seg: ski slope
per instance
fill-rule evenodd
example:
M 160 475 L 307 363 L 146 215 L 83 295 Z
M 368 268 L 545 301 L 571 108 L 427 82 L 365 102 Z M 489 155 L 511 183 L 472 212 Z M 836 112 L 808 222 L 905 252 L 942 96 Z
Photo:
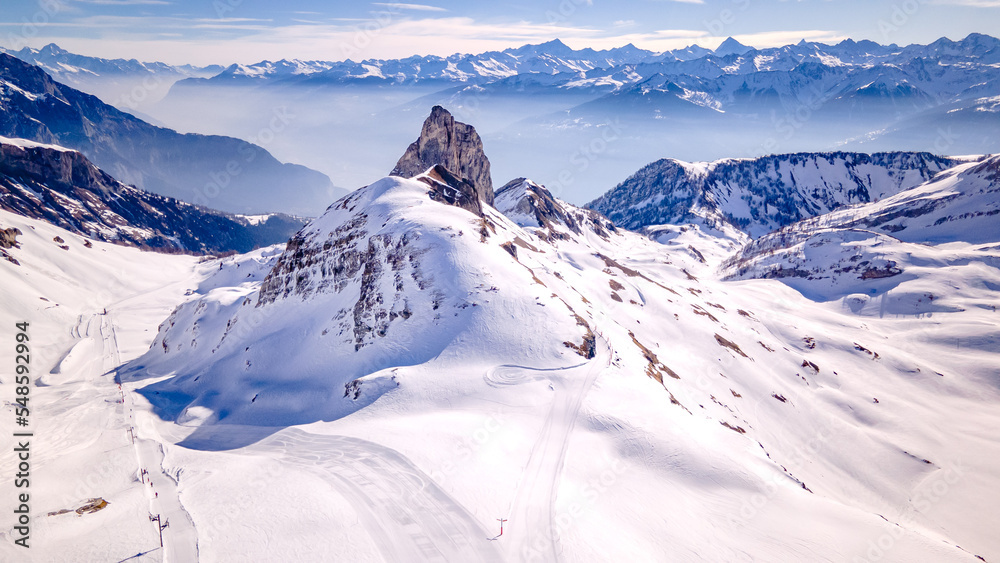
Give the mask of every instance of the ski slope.
M 700 228 L 658 230 L 656 240 L 613 228 L 566 203 L 545 222 L 514 221 L 486 205 L 481 215 L 428 198 L 428 183 L 387 177 L 339 201 L 287 246 L 214 260 L 159 255 L 83 241 L 45 224 L 3 213 L 0 225 L 20 227 L 22 248 L 10 251 L 22 264 L 0 263 L 4 322 L 31 319 L 38 377 L 34 391 L 37 448 L 32 561 L 88 560 L 171 561 L 980 561 L 1000 558 L 992 507 L 1000 500 L 1000 453 L 995 308 L 1000 275 L 991 263 L 941 266 L 927 257 L 897 293 L 935 284 L 935 310 L 880 309 L 876 300 L 857 305 L 845 296 L 811 297 L 776 279 L 723 281 L 720 265 L 739 239 Z M 0 559 L 23 560 L 11 540 L 11 515 L 0 515 Z M 78 507 L 97 496 L 110 504 L 93 514 L 45 514 Z M 160 550 L 151 511 L 170 521 Z M 13 495 L 12 483 L 3 482 L 0 495 Z
M 0 281 L 5 289 L 0 322 L 6 327 L 28 320 L 32 347 L 33 386 L 30 394 L 32 439 L 31 496 L 32 525 L 29 550 L 13 545 L 11 515 L 5 511 L 1 525 L 0 561 L 104 561 L 108 560 L 163 561 L 154 526 L 149 522 L 148 513 L 164 511 L 183 515 L 155 458 L 146 454 L 160 447 L 137 431 L 138 440 L 134 446 L 127 430 L 135 425 L 130 393 L 121 394 L 114 379 L 116 368 L 148 347 L 156 323 L 184 293 L 190 280 L 197 278 L 197 258 L 159 255 L 97 242 L 87 248 L 82 238 L 44 223 L 0 211 L 0 224 L 20 228 L 21 248 L 8 250 L 20 261 L 19 267 L 5 261 L 0 271 Z M 178 534 L 167 538 L 167 553 L 176 561 L 197 559 L 195 531 L 175 516 L 170 524 Z M 3 385 L 4 415 L 13 419 L 13 385 Z M 144 466 L 163 487 L 153 490 L 139 482 L 139 469 Z M 103 499 L 108 504 L 94 513 L 75 513 L 92 499 Z M 0 482 L 3 498 L 15 498 L 14 480 Z M 5 455 L 0 463 L 0 473 L 14 474 L 14 460 Z M 9 432 L 1 438 L 5 452 L 14 447 Z M 0 355 L 5 365 L 13 365 L 13 357 L 6 349 Z

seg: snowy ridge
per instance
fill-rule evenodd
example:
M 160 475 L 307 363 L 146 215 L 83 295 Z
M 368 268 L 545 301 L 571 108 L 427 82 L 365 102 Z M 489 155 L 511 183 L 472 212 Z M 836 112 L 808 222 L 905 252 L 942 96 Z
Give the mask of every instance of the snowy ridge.
M 899 284 L 917 278 L 932 265 L 944 270 L 966 271 L 976 263 L 999 267 L 1000 258 L 994 245 L 1000 241 L 1000 222 L 995 218 L 1000 212 L 1000 157 L 992 156 L 977 162 L 966 163 L 941 173 L 929 182 L 875 202 L 829 213 L 794 224 L 752 241 L 722 265 L 729 279 L 779 278 L 815 298 L 831 299 L 849 294 L 862 294 L 864 304 L 873 296 L 885 295 Z M 937 280 L 937 289 L 926 291 L 913 307 L 930 311 L 942 310 L 941 296 L 951 294 L 955 288 L 943 280 Z M 956 283 L 963 283 L 971 277 L 967 274 L 952 275 Z M 986 289 L 998 287 L 987 280 Z
M 245 251 L 287 239 L 305 221 L 285 215 L 258 216 L 254 221 L 198 207 L 122 184 L 89 161 L 83 154 L 62 147 L 25 140 L 0 137 L 0 208 L 29 217 L 42 219 L 92 240 L 110 242 L 163 252 L 198 253 Z
M 903 48 L 866 41 L 847 40 L 835 45 L 807 42 L 773 48 L 754 49 L 729 38 L 713 52 L 697 46 L 659 53 L 637 48 L 632 45 L 601 51 L 586 49 L 573 50 L 557 39 L 546 43 L 477 54 L 458 54 L 447 57 L 430 56 L 388 60 L 371 59 L 358 62 L 350 60 L 340 62 L 287 60 L 232 65 L 211 79 L 219 82 L 237 79 L 278 80 L 285 82 L 296 77 L 313 82 L 377 79 L 392 83 L 430 81 L 471 82 L 478 83 L 525 74 L 598 76 L 609 70 L 643 69 L 639 73 L 644 80 L 657 73 L 665 75 L 715 77 L 726 74 L 744 75 L 759 72 L 790 71 L 803 64 L 817 64 L 848 69 L 897 68 L 919 59 L 934 59 L 948 65 L 1000 62 L 1000 43 L 997 39 L 979 34 L 972 34 L 959 42 L 942 39 L 929 45 L 913 45 Z
M 943 433 L 948 423 L 996 399 L 987 377 L 999 360 L 984 339 L 973 358 L 947 350 L 964 321 L 980 322 L 993 312 L 968 306 L 993 290 L 953 296 L 960 305 L 940 311 L 957 319 L 921 336 L 915 326 L 869 315 L 857 319 L 836 303 L 811 302 L 775 281 L 723 283 L 714 280 L 713 252 L 670 252 L 647 237 L 596 223 L 574 231 L 562 217 L 595 217 L 552 198 L 542 186 L 521 178 L 496 191 L 496 201 L 514 220 L 483 203 L 477 212 L 435 198 L 438 181 L 389 177 L 339 200 L 295 237 L 280 254 L 269 251 L 229 259 L 162 325 L 150 350 L 123 371 L 166 422 L 185 428 L 188 466 L 210 458 L 231 468 L 279 458 L 312 460 L 300 471 L 342 495 L 336 505 L 363 515 L 367 538 L 344 540 L 342 552 L 353 559 L 409 553 L 419 547 L 462 560 L 619 559 L 635 553 L 672 553 L 714 559 L 752 557 L 848 559 L 863 552 L 889 528 L 902 529 L 889 559 L 928 557 L 974 561 L 973 553 L 993 554 L 999 549 L 978 513 L 990 502 L 982 487 L 963 481 L 928 511 L 912 509 L 933 483 L 956 470 L 994 476 L 1000 447 L 984 430 L 957 436 Z M 249 535 L 237 530 L 198 541 L 206 557 L 245 552 Z M 203 473 L 187 488 L 196 526 L 210 522 L 214 508 L 196 500 L 220 481 Z M 448 453 L 484 425 L 499 428 L 469 456 Z M 333 475 L 364 475 L 361 458 L 385 468 L 363 488 Z M 499 544 L 482 535 L 502 515 L 511 521 Z M 610 470 L 613 495 L 586 485 Z M 747 516 L 737 516 L 757 493 L 767 501 Z M 391 505 L 377 490 L 412 490 Z M 419 523 L 407 528 L 391 515 L 399 509 Z M 817 540 L 811 523 L 825 521 L 826 538 Z
M 726 159 L 710 163 L 686 163 L 671 159 L 663 159 L 648 165 L 587 206 L 605 214 L 618 225 L 631 229 L 638 229 L 652 225 L 684 223 L 696 218 L 717 226 L 726 223 L 756 238 L 799 220 L 825 213 L 846 205 L 875 201 L 923 183 L 941 171 L 958 164 L 960 160 L 923 153 L 883 153 L 867 154 L 838 152 L 776 155 L 752 159 Z

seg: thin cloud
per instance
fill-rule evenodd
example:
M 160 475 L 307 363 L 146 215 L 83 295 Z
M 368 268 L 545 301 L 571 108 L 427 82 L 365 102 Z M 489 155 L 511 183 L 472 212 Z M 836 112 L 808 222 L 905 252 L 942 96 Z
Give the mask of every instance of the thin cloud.
M 398 3 L 387 3 L 375 2 L 371 5 L 387 7 L 391 9 L 402 10 L 422 11 L 439 12 L 447 12 L 447 10 L 443 8 L 434 6 L 420 4 Z

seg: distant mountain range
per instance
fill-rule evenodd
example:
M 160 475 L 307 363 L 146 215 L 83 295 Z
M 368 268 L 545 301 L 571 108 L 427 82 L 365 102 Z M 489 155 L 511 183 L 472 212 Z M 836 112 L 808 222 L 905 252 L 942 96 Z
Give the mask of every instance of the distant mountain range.
M 833 45 L 804 41 L 780 47 L 757 49 L 730 38 L 713 50 L 697 46 L 659 53 L 628 45 L 611 50 L 573 49 L 558 40 L 487 53 L 338 61 L 282 60 L 201 68 L 82 57 L 50 45 L 40 50 L 20 50 L 15 55 L 44 66 L 56 79 L 102 96 L 105 102 L 179 130 L 225 134 L 253 140 L 278 106 L 299 117 L 268 150 L 327 174 L 339 185 L 358 187 L 380 176 L 387 165 L 378 147 L 404 142 L 428 107 L 439 104 L 476 125 L 499 173 L 507 178 L 527 174 L 579 205 L 598 196 L 644 164 L 663 157 L 692 161 L 786 153 L 832 151 L 876 152 L 905 151 L 941 154 L 986 154 L 1000 151 L 1000 39 L 975 33 L 959 41 L 942 38 L 927 45 L 881 45 L 871 41 L 846 40 Z M 579 149 L 588 141 L 605 144 L 600 152 Z M 114 173 L 113 164 L 93 155 L 96 162 Z M 617 128 L 609 144 L 605 128 L 611 123 Z M 134 94 L 151 99 L 137 105 Z M 149 94 L 142 81 L 155 84 Z
M 97 98 L 56 82 L 40 68 L 5 54 L 0 54 L 0 135 L 58 145 L 77 150 L 119 180 L 146 190 L 197 204 L 239 213 L 284 212 L 309 216 L 317 214 L 342 193 L 322 174 L 302 166 L 281 163 L 259 146 L 231 137 L 185 134 L 155 126 L 106 104 Z
M 855 67 L 866 68 L 904 65 L 916 59 L 933 59 L 949 64 L 972 62 L 987 65 L 1000 62 L 1000 41 L 987 35 L 972 34 L 958 42 L 943 38 L 928 45 L 885 46 L 869 41 L 857 42 L 849 39 L 835 45 L 804 41 L 783 47 L 756 49 L 729 38 L 713 51 L 696 46 L 660 53 L 638 48 L 631 44 L 613 49 L 598 51 L 591 49 L 573 50 L 558 39 L 545 43 L 477 54 L 456 54 L 448 57 L 419 56 L 390 60 L 372 59 L 361 61 L 308 61 L 296 60 L 263 61 L 253 64 L 232 64 L 208 80 L 220 82 L 241 80 L 320 83 L 325 82 L 343 83 L 355 81 L 397 83 L 432 81 L 481 84 L 521 74 L 562 75 L 561 87 L 585 87 L 589 81 L 615 85 L 640 82 L 654 75 L 714 77 L 791 70 L 803 64 L 814 63 L 831 67 Z
M 95 95 L 120 109 L 134 110 L 165 97 L 172 83 L 184 78 L 213 76 L 223 71 L 224 66 L 212 65 L 201 67 L 190 65 L 171 65 L 159 62 L 140 62 L 135 59 L 110 59 L 74 54 L 54 44 L 49 44 L 39 49 L 27 47 L 17 50 L 0 48 L 0 53 L 5 53 L 39 67 L 59 82 Z

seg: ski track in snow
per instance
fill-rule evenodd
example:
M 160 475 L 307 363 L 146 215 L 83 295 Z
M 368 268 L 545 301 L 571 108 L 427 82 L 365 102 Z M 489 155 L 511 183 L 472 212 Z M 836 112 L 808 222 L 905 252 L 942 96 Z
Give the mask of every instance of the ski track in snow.
M 502 560 L 495 546 L 488 541 L 489 534 L 470 513 L 409 460 L 397 451 L 375 443 L 347 436 L 313 434 L 297 428 L 289 428 L 243 451 L 279 453 L 284 462 L 310 469 L 324 478 L 352 504 L 386 561 L 498 562 Z
M 146 492 L 149 499 L 150 513 L 161 515 L 160 524 L 169 522 L 169 526 L 163 530 L 163 544 L 162 561 L 182 563 L 198 561 L 197 534 L 190 516 L 180 503 L 176 481 L 161 470 L 164 456 L 163 445 L 157 440 L 140 436 L 156 436 L 152 423 L 136 427 L 132 392 L 123 389 L 123 403 L 119 403 L 116 410 L 125 417 L 125 421 L 135 434 L 134 447 L 139 466 L 151 473 L 142 482 L 142 487 L 148 487 Z M 111 373 L 122 364 L 113 317 L 113 311 L 106 309 L 103 313 L 95 314 L 88 323 L 91 327 L 99 319 L 99 335 L 102 348 L 103 374 Z M 154 483 L 153 474 L 157 477 Z
M 607 342 L 599 336 L 599 353 L 590 361 L 565 368 L 545 369 L 506 365 L 490 369 L 485 377 L 490 385 L 512 385 L 533 380 L 548 380 L 555 392 L 543 429 L 532 449 L 507 518 L 508 522 L 503 538 L 507 540 L 503 557 L 493 537 L 470 512 L 399 452 L 375 443 L 348 436 L 313 434 L 298 428 L 289 428 L 243 450 L 247 453 L 278 453 L 284 462 L 309 469 L 325 479 L 352 504 L 386 561 L 437 561 L 488 562 L 532 560 L 558 561 L 557 535 L 553 525 L 552 510 L 570 436 L 584 397 L 611 357 Z
M 513 385 L 534 380 L 549 381 L 554 394 L 544 425 L 532 449 L 507 516 L 508 521 L 504 535 L 507 559 L 514 561 L 559 561 L 558 533 L 553 524 L 553 508 L 571 433 L 584 398 L 600 372 L 609 365 L 611 354 L 609 345 L 602 336 L 598 336 L 596 344 L 599 351 L 589 362 L 565 368 L 543 369 L 509 365 L 499 366 L 488 371 L 485 378 L 490 385 Z M 572 377 L 582 371 L 582 377 Z

